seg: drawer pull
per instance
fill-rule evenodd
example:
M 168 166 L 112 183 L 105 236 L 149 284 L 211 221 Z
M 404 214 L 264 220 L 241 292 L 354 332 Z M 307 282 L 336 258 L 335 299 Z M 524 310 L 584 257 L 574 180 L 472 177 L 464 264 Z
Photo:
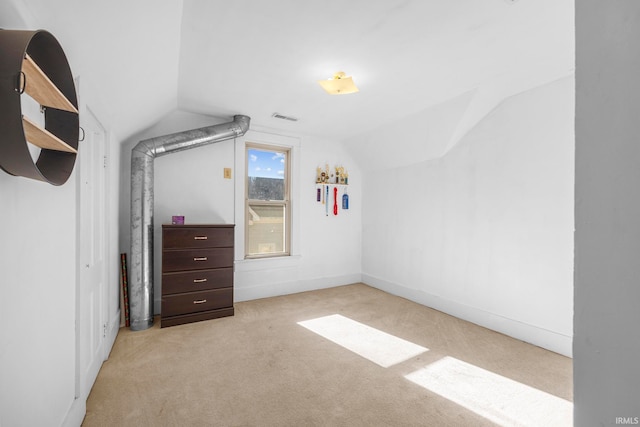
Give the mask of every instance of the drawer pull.
M 193 283 L 200 283 L 207 282 L 207 278 L 204 278 L 200 279 L 193 279 Z
M 205 299 L 201 299 L 203 300 L 194 300 L 193 303 L 196 304 L 202 304 L 207 302 L 207 300 Z
M 193 260 L 196 261 L 207 261 L 208 258 L 206 257 L 194 257 Z
M 194 240 L 207 240 L 208 238 L 208 236 L 194 236 Z

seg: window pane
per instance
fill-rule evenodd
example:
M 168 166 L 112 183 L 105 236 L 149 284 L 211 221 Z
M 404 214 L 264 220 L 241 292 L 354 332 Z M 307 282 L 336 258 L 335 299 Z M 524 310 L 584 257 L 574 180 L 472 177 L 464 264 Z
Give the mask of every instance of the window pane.
M 277 200 L 279 201 L 284 200 L 284 179 L 269 178 L 261 177 L 249 177 L 248 182 L 248 197 L 252 200 Z
M 246 253 L 250 255 L 271 254 L 283 253 L 285 250 L 285 205 L 262 205 L 250 204 L 248 215 L 248 233 Z
M 248 150 L 248 198 L 251 200 L 285 200 L 285 184 L 286 152 L 261 150 L 250 148 Z

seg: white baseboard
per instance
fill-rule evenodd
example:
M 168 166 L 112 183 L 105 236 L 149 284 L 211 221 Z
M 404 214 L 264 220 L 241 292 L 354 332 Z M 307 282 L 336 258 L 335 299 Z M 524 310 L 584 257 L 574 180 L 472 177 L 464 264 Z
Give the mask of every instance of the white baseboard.
M 114 315 L 110 320 L 107 330 L 107 335 L 105 339 L 105 360 L 107 360 L 113 346 L 121 325 L 120 321 L 121 319 L 121 311 L 119 308 Z
M 357 273 L 351 274 L 302 280 L 271 284 L 250 285 L 248 286 L 243 285 L 237 281 L 234 287 L 234 301 L 238 302 L 297 293 L 302 292 L 329 288 L 361 282 L 361 274 Z
M 81 398 L 75 398 L 63 422 L 62 427 L 77 427 L 81 426 L 85 416 L 86 412 L 86 400 Z
M 560 354 L 572 358 L 572 337 L 512 319 L 477 308 L 439 297 L 419 290 L 413 289 L 372 276 L 362 273 L 362 282 L 368 285 L 384 291 L 404 298 L 473 323 Z
M 74 400 L 68 412 L 62 425 L 64 427 L 80 427 L 86 414 L 86 397 L 80 396 Z M 108 360 L 107 359 L 114 344 L 120 327 L 120 310 L 119 308 L 111 319 L 109 319 L 106 334 L 104 345 L 104 360 Z

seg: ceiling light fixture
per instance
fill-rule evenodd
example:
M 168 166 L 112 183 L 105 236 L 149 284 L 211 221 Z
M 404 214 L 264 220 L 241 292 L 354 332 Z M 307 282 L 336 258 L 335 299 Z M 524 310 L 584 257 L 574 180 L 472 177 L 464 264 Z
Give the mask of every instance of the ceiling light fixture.
M 346 74 L 341 71 L 336 73 L 335 73 L 333 77 L 327 80 L 319 80 L 318 82 L 326 92 L 332 95 L 346 94 L 355 93 L 359 91 L 352 79 L 352 77 L 346 77 Z

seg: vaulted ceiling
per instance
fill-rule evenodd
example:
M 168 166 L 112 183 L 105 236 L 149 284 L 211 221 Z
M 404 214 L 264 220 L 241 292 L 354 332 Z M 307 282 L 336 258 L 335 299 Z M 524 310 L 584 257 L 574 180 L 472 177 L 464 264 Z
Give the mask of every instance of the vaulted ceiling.
M 92 2 L 77 0 L 5 0 L 0 7 L 0 25 L 4 28 L 30 28 L 37 26 L 51 31 L 60 41 L 79 80 L 79 93 L 123 139 L 159 120 L 164 115 L 176 109 L 224 117 L 239 113 L 252 116 L 252 124 L 338 139 L 361 134 L 389 122 L 396 121 L 473 90 L 477 96 L 504 97 L 572 73 L 574 66 L 573 0 L 327 0 L 316 2 L 289 0 L 247 0 L 229 1 L 197 0 L 151 0 Z M 337 70 L 352 75 L 360 90 L 358 94 L 334 96 L 324 93 L 316 81 L 328 78 Z M 296 123 L 272 118 L 274 112 L 298 118 Z

